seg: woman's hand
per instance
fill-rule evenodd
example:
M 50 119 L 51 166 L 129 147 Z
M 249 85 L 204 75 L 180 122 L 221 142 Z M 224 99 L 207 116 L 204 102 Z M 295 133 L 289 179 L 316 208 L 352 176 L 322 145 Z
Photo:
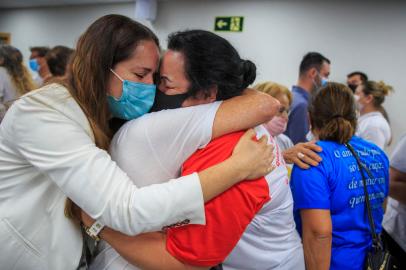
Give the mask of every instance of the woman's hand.
M 264 135 L 257 141 L 256 136 L 254 129 L 250 129 L 243 135 L 234 149 L 232 155 L 230 159 L 236 162 L 236 168 L 240 170 L 245 177 L 242 178 L 247 179 L 256 179 L 265 175 L 271 172 L 275 168 L 272 164 L 274 157 L 273 151 L 274 147 L 273 145 L 267 145 L 268 137 Z
M 322 151 L 322 148 L 313 141 L 305 143 L 299 143 L 288 149 L 283 152 L 283 156 L 286 162 L 290 164 L 294 163 L 298 166 L 303 169 L 307 169 L 311 166 L 317 166 L 322 160 L 320 156 L 316 153 Z

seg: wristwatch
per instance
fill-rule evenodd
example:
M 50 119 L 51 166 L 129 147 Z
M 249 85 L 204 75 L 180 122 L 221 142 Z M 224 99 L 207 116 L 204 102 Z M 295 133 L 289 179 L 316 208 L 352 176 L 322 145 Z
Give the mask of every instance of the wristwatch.
M 83 224 L 85 231 L 90 237 L 96 241 L 100 241 L 100 237 L 98 236 L 99 234 L 105 226 L 101 221 L 96 220 L 92 225 L 91 227 L 88 227 Z

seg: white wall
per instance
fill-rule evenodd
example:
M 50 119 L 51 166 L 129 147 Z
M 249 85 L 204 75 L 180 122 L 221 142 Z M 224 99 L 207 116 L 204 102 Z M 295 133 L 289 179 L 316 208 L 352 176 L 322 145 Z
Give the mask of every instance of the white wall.
M 196 28 L 214 30 L 214 16 L 245 16 L 244 31 L 240 33 L 219 33 L 235 45 L 243 57 L 253 60 L 257 64 L 258 70 L 257 82 L 265 80 L 274 80 L 290 86 L 296 82 L 298 65 L 303 55 L 309 51 L 320 51 L 332 61 L 332 69 L 331 80 L 344 82 L 348 72 L 355 70 L 365 71 L 372 80 L 382 80 L 394 86 L 396 92 L 386 100 L 385 105 L 391 118 L 396 143 L 401 134 L 406 133 L 406 123 L 401 117 L 405 115 L 406 93 L 406 75 L 404 66 L 406 62 L 406 1 L 375 1 L 269 0 L 207 1 L 168 0 L 159 2 L 158 19 L 151 26 L 158 35 L 165 47 L 167 34 L 177 30 Z M 117 13 L 129 16 L 133 16 L 134 4 L 125 4 L 10 10 L 0 11 L 0 32 L 11 32 L 13 45 L 21 49 L 28 56 L 28 46 L 39 45 L 52 45 L 62 44 L 73 46 L 79 35 L 97 17 L 110 13 Z

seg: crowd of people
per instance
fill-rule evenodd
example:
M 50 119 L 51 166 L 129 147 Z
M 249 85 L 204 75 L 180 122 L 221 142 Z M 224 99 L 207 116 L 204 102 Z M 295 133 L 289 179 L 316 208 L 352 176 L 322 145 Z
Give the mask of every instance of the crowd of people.
M 346 84 L 329 81 L 331 61 L 320 53 L 308 52 L 299 65 L 297 84 L 291 89 L 273 80 L 251 86 L 256 78 L 256 65 L 252 61 L 243 59 L 229 41 L 209 31 L 187 30 L 169 34 L 167 49 L 162 53 L 158 38 L 149 28 L 122 15 L 106 15 L 94 21 L 80 37 L 74 50 L 64 46 L 31 48 L 29 66 L 35 77 L 29 72 L 18 49 L 9 45 L 0 45 L 0 238 L 1 242 L 0 265 L 6 269 L 231 269 L 335 269 L 364 270 L 368 254 L 374 247 L 374 234 L 379 235 L 383 245 L 391 252 L 394 262 L 406 254 L 406 136 L 402 137 L 389 160 L 385 152 L 392 139 L 389 117 L 383 106 L 386 96 L 394 89 L 383 82 L 370 80 L 364 72 L 356 71 L 348 74 Z

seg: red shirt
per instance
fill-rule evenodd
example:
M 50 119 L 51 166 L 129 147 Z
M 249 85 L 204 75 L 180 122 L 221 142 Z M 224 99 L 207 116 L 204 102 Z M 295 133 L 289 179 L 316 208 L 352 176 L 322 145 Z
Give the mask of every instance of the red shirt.
M 269 189 L 268 184 L 263 176 L 257 180 L 251 181 L 243 181 L 235 185 L 215 198 L 205 204 L 206 225 L 190 225 L 174 228 L 167 229 L 167 241 L 166 246 L 169 253 L 179 260 L 190 265 L 203 266 L 213 266 L 223 262 L 236 245 L 248 225 L 264 204 L 270 200 Z M 183 164 L 182 175 L 186 175 L 204 170 L 225 160 L 230 157 L 235 146 L 244 132 L 238 132 L 223 136 L 212 141 L 203 149 L 197 151 Z

